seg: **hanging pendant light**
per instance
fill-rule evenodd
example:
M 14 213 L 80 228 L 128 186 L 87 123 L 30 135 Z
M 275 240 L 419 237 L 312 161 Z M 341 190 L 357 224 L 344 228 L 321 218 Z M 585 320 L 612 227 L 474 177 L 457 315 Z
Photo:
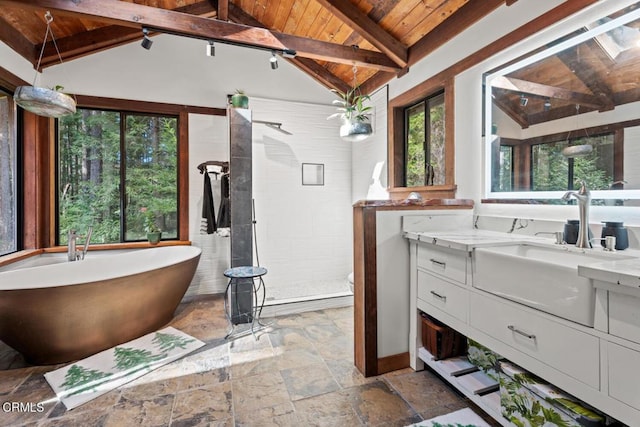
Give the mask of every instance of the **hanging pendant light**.
M 51 28 L 51 24 L 53 17 L 49 11 L 44 14 L 47 25 L 46 31 L 42 47 L 36 68 L 36 75 L 32 86 L 21 86 L 17 87 L 14 93 L 14 99 L 17 105 L 26 110 L 41 116 L 58 118 L 76 112 L 76 101 L 70 96 L 58 91 L 61 87 L 57 87 L 53 89 L 35 86 L 41 61 L 49 33 L 51 33 L 52 40 L 61 63 L 62 59 Z

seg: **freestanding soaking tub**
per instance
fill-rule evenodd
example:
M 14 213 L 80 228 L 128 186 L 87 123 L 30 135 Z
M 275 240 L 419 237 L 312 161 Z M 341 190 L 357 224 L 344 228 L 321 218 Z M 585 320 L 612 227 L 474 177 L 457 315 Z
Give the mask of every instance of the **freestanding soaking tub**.
M 90 251 L 85 260 L 12 270 L 0 273 L 0 339 L 23 355 L 28 362 L 37 365 L 62 363 L 80 359 L 157 330 L 171 320 L 194 275 L 201 253 L 200 248 L 189 246 L 173 246 L 139 250 L 107 256 L 92 256 Z

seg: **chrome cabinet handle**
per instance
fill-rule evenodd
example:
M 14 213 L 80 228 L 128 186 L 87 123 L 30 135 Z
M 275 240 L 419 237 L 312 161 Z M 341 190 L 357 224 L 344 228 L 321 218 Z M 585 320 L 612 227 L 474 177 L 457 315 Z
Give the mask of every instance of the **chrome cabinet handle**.
M 434 291 L 430 291 L 430 293 L 436 297 L 444 302 L 446 302 L 447 297 L 439 294 Z
M 512 325 L 508 325 L 507 328 L 512 331 L 529 339 L 534 340 L 536 339 L 536 336 L 532 334 L 529 334 L 520 330 L 514 326 Z
M 439 261 L 433 258 L 431 258 L 430 261 L 431 262 L 433 263 L 441 266 L 444 267 L 446 266 L 446 263 L 441 261 Z

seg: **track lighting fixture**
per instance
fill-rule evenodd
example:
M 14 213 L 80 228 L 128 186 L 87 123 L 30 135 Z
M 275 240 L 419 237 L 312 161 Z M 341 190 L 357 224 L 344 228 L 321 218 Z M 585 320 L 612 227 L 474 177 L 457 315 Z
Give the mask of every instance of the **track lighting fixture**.
M 141 46 L 147 50 L 149 50 L 154 42 L 149 38 L 149 33 L 148 29 L 144 28 L 142 29 L 143 35 L 143 39 L 141 43 Z
M 209 41 L 206 47 L 206 55 L 210 57 L 216 56 L 215 55 L 215 50 L 214 41 Z
M 546 98 L 544 104 L 544 111 L 549 111 L 551 108 L 551 103 L 550 98 Z
M 526 107 L 528 103 L 528 98 L 525 97 L 524 94 L 521 94 L 520 97 L 520 104 L 522 107 Z
M 278 64 L 277 57 L 275 51 L 272 51 L 272 55 L 270 59 L 270 63 L 271 67 L 272 70 L 276 70 L 278 68 Z

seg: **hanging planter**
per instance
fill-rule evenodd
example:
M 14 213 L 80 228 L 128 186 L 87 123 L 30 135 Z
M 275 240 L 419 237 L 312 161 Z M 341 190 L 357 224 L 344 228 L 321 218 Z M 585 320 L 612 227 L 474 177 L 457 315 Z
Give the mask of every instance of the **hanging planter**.
M 326 119 L 341 118 L 343 123 L 339 133 L 341 138 L 346 141 L 353 142 L 363 141 L 373 134 L 373 130 L 370 121 L 369 112 L 373 107 L 363 105 L 365 101 L 371 100 L 369 96 L 361 94 L 357 80 L 357 68 L 354 64 L 353 69 L 353 88 L 345 92 L 335 89 L 331 90 L 341 98 L 333 101 L 333 105 L 338 105 L 337 111 Z
M 331 90 L 338 95 L 341 99 L 332 101 L 334 105 L 338 105 L 337 112 L 329 116 L 327 119 L 337 118 L 341 118 L 343 123 L 340 129 L 340 137 L 344 140 L 352 142 L 361 141 L 369 137 L 373 132 L 368 112 L 373 108 L 363 103 L 371 98 L 367 95 L 363 95 L 359 93 L 359 89 L 357 86 L 344 93 L 335 89 Z
M 76 112 L 76 103 L 74 99 L 63 93 L 49 88 L 29 86 L 20 86 L 15 89 L 14 98 L 17 105 L 26 110 L 41 116 L 58 118 Z
M 235 108 L 242 108 L 247 109 L 248 107 L 249 99 L 247 95 L 245 94 L 243 90 L 241 90 L 237 89 L 235 95 L 234 93 L 231 97 L 231 105 Z
M 355 142 L 362 141 L 368 138 L 373 133 L 371 124 L 368 122 L 360 120 L 355 118 L 350 120 L 344 119 L 339 131 L 340 137 L 344 140 L 351 142 Z
M 36 67 L 36 75 L 33 86 L 20 86 L 16 88 L 13 96 L 16 104 L 22 108 L 35 114 L 41 116 L 58 118 L 76 112 L 76 101 L 70 96 L 59 91 L 64 88 L 60 85 L 52 89 L 34 86 L 48 37 L 51 32 L 51 37 L 61 63 L 62 61 L 51 27 L 54 18 L 48 10 L 44 15 L 47 25 L 46 31 L 40 55 Z

